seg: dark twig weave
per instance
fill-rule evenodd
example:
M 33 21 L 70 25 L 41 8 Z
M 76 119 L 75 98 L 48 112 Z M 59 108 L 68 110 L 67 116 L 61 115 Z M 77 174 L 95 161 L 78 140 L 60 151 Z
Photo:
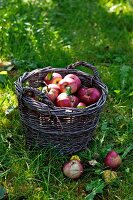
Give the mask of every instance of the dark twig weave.
M 60 153 L 65 154 L 71 154 L 87 148 L 92 137 L 97 124 L 99 119 L 99 115 L 104 104 L 105 104 L 108 91 L 106 86 L 100 79 L 97 71 L 95 67 L 83 61 L 81 61 L 70 65 L 65 68 L 56 68 L 48 67 L 41 69 L 37 69 L 33 71 L 24 73 L 15 83 L 16 92 L 18 99 L 20 115 L 21 121 L 25 130 L 26 140 L 29 148 L 35 145 L 40 148 L 46 147 L 49 148 L 56 148 Z M 63 77 L 67 74 L 73 73 L 77 75 L 81 80 L 82 84 L 88 87 L 96 87 L 102 91 L 101 97 L 98 102 L 89 106 L 85 108 L 59 108 L 54 105 L 42 92 L 37 89 L 42 83 L 45 76 L 51 71 L 54 72 L 59 72 Z M 78 66 L 83 66 L 92 70 L 93 71 L 93 75 L 88 74 L 76 69 L 74 69 Z M 41 100 L 41 102 L 27 96 L 26 93 L 27 91 L 34 92 Z M 23 83 L 26 81 L 30 82 L 30 86 L 24 88 Z

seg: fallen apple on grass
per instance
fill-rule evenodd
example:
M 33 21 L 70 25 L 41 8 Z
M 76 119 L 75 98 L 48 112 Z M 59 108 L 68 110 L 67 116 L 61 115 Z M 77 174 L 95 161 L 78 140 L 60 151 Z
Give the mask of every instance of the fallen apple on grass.
M 83 166 L 80 160 L 76 158 L 73 158 L 71 159 L 67 162 L 64 164 L 63 168 L 63 172 L 65 176 L 70 178 L 72 179 L 76 179 L 80 178 L 83 173 L 84 169 L 83 170 Z
M 80 100 L 81 101 L 85 103 L 87 105 L 89 105 L 97 102 L 99 99 L 101 95 L 101 93 L 98 89 L 93 87 L 94 88 L 83 87 L 81 88 L 80 88 L 77 94 L 77 95 Z
M 60 93 L 56 99 L 55 103 L 57 107 L 76 107 L 79 101 L 79 100 L 76 96 L 72 95 L 68 95 L 67 93 Z
M 58 84 L 61 79 L 62 81 L 62 75 L 59 73 L 54 72 L 50 72 L 45 76 L 44 80 L 46 84 Z
M 119 168 L 122 162 L 122 160 L 119 154 L 113 150 L 111 151 L 109 151 L 106 156 L 105 155 L 104 162 L 105 166 L 111 168 L 113 170 L 115 170 Z

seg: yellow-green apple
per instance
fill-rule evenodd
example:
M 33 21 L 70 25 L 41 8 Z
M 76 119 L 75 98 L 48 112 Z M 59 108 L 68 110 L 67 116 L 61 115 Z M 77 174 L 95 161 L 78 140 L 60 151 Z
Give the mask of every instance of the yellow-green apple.
M 63 78 L 65 79 L 70 78 L 74 80 L 75 80 L 75 81 L 77 84 L 77 89 L 79 89 L 81 85 L 81 81 L 79 77 L 77 75 L 73 74 L 68 74 Z
M 77 90 L 77 83 L 74 79 L 68 78 L 63 79 L 65 78 L 63 78 L 58 84 L 62 93 L 65 92 L 67 92 L 68 88 L 70 89 L 70 93 L 72 94 L 76 92 Z
M 86 104 L 82 102 L 79 102 L 77 106 L 77 108 L 85 108 L 86 106 Z
M 54 102 L 58 95 L 59 95 L 60 91 L 60 89 L 58 85 L 56 84 L 49 84 L 49 85 L 44 87 L 43 90 L 44 94 L 45 92 L 46 94 L 51 101 Z
M 57 107 L 76 107 L 79 101 L 78 97 L 77 97 L 74 95 L 69 95 L 66 93 L 60 93 L 56 99 L 55 103 Z
M 83 88 L 80 88 L 77 94 L 77 96 L 80 100 L 81 101 L 85 103 L 87 105 L 89 105 L 97 102 L 99 99 L 101 95 L 101 93 L 98 89 L 93 87 L 94 88 L 81 87 Z
M 58 84 L 61 79 L 62 81 L 62 75 L 60 73 L 54 72 L 50 72 L 45 76 L 44 80 L 46 84 Z

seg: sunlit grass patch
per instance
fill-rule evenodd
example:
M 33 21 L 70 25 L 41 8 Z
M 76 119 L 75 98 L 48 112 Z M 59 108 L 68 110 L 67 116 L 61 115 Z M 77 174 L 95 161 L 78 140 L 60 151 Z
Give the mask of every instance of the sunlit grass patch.
M 12 83 L 11 85 L 9 81 L 6 86 L 5 84 L 5 87 L 1 88 L 0 89 L 0 93 L 1 97 L 0 102 L 0 107 L 1 107 L 0 109 L 2 113 L 6 115 L 6 111 L 8 115 L 8 109 L 17 107 L 18 104 L 16 94 L 14 93 L 14 89 L 12 87 Z M 9 111 L 10 113 L 10 110 Z
M 127 13 L 131 13 L 133 10 L 131 1 L 120 1 L 122 2 L 116 1 L 112 1 L 102 0 L 104 1 L 100 1 L 103 6 L 107 9 L 109 13 L 112 13 L 113 12 L 117 14 L 117 15 L 121 13 L 121 12 L 125 14 Z

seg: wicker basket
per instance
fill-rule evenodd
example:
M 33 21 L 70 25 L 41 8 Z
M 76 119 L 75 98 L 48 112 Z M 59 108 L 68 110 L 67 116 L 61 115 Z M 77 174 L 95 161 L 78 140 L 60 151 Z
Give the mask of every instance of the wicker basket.
M 54 148 L 62 154 L 72 154 L 79 151 L 87 148 L 93 136 L 93 134 L 99 119 L 99 115 L 104 104 L 105 104 L 108 91 L 106 86 L 100 79 L 97 71 L 95 67 L 83 61 L 81 61 L 70 65 L 65 68 L 56 68 L 48 67 L 41 69 L 37 69 L 33 71 L 29 72 L 25 72 L 15 83 L 16 92 L 18 99 L 20 116 L 22 124 L 24 128 L 25 132 L 26 140 L 28 147 L 36 146 L 40 148 Z M 80 78 L 83 85 L 90 87 L 94 86 L 102 91 L 102 94 L 100 98 L 96 103 L 89 106 L 85 108 L 61 108 L 57 107 L 51 102 L 49 100 L 46 95 L 37 89 L 42 83 L 44 78 L 48 72 L 54 72 L 59 72 L 63 76 L 70 73 L 76 74 Z M 92 70 L 94 75 L 91 75 L 75 69 L 78 66 L 83 66 Z M 40 98 L 41 102 L 34 99 L 26 95 L 28 91 L 32 92 Z M 30 82 L 30 86 L 23 87 L 23 83 L 26 81 Z

